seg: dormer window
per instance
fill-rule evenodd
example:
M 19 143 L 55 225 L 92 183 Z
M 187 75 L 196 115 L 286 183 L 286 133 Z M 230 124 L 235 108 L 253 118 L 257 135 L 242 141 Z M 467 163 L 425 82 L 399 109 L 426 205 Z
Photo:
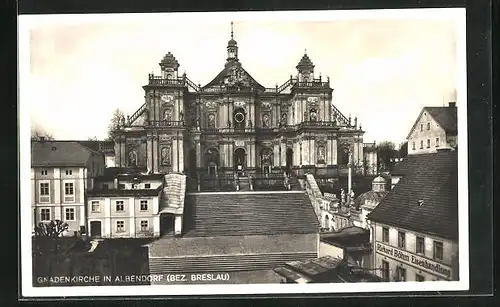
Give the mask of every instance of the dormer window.
M 419 207 L 423 205 L 424 203 L 424 201 L 423 200 L 419 200 L 418 199 L 417 204 Z

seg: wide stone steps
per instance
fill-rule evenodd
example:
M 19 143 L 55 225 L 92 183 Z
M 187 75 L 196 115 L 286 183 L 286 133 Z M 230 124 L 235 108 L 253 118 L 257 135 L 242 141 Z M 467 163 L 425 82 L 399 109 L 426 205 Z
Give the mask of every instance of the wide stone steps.
M 186 195 L 185 208 L 185 236 L 237 235 L 266 234 L 299 233 L 313 233 L 318 231 L 319 227 L 314 210 L 306 193 L 297 192 L 281 193 L 250 193 L 213 194 L 209 193 Z
M 275 268 L 291 261 L 299 261 L 317 258 L 317 253 L 282 253 L 278 254 L 259 254 L 237 255 L 227 255 L 207 256 L 203 257 L 197 256 L 188 257 L 162 258 L 149 258 L 149 268 L 150 274 L 181 273 L 216 272 L 246 271 L 259 270 L 266 270 Z

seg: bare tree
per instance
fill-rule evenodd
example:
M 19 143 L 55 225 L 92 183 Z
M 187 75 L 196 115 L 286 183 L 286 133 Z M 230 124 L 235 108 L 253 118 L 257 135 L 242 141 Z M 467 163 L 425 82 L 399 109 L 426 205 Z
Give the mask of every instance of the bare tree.
M 120 128 L 121 122 L 122 124 L 122 119 L 124 118 L 124 114 L 120 109 L 116 109 L 113 113 L 112 117 L 108 126 L 108 139 L 112 140 L 113 139 L 115 135 L 115 131 Z
M 31 133 L 31 140 L 34 141 L 39 141 L 44 139 L 47 140 L 54 140 L 54 137 L 50 134 L 34 130 Z
M 60 220 L 53 220 L 48 223 L 46 223 L 40 222 L 36 228 L 35 227 L 35 232 L 37 236 L 55 237 L 55 238 L 60 237 L 63 233 L 67 231 L 69 226 L 67 223 Z

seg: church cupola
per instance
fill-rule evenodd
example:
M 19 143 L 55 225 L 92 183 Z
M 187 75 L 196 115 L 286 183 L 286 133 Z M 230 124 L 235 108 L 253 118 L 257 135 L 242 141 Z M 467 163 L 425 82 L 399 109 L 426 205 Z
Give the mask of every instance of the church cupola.
M 227 51 L 228 56 L 227 59 L 228 63 L 230 61 L 238 61 L 238 50 L 237 43 L 234 39 L 233 26 L 233 22 L 231 22 L 231 38 L 228 42 Z
M 372 180 L 372 191 L 377 192 L 383 192 L 385 191 L 386 181 L 383 177 L 379 176 L 378 176 Z
M 314 76 L 314 65 L 308 56 L 306 50 L 302 58 L 296 67 L 298 71 L 298 78 L 299 82 L 309 82 L 313 80 Z
M 171 52 L 168 52 L 159 64 L 161 68 L 162 73 L 162 77 L 165 79 L 176 79 L 178 76 L 178 72 L 179 64 L 178 62 Z

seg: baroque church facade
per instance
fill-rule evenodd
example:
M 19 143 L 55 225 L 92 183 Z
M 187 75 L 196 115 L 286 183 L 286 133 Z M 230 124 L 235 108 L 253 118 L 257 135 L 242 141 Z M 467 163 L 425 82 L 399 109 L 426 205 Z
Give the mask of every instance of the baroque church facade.
M 314 64 L 305 52 L 296 67 L 297 73 L 280 86 L 267 88 L 257 82 L 243 67 L 238 58 L 238 47 L 234 37 L 231 23 L 231 38 L 228 43 L 226 63 L 218 75 L 205 86 L 196 85 L 185 74 L 179 75 L 179 64 L 174 55 L 168 52 L 160 62 L 161 76 L 150 74 L 148 84 L 144 86 L 145 102 L 133 115 L 122 119 L 115 135 L 115 162 L 117 167 L 132 167 L 145 168 L 151 173 L 185 173 L 191 178 L 241 175 L 264 176 L 284 173 L 299 175 L 309 172 L 324 178 L 338 176 L 340 170 L 350 162 L 356 172 L 363 172 L 363 131 L 356 118 L 346 117 L 332 103 L 332 89 L 329 78 L 316 77 Z

